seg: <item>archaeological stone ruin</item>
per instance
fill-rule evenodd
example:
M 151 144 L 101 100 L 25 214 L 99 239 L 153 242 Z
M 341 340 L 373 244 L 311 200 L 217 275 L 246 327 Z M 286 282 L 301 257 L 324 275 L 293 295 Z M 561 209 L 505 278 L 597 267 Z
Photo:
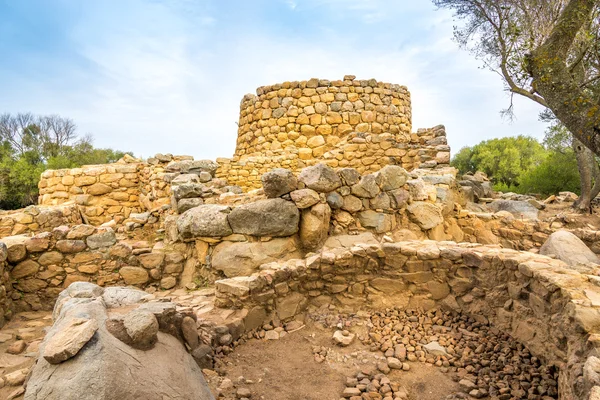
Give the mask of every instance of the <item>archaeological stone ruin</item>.
M 162 153 L 143 161 L 127 155 L 117 163 L 43 172 L 39 184 L 39 205 L 0 213 L 0 386 L 0 397 L 12 399 L 304 399 L 327 386 L 336 393 L 332 399 L 419 399 L 418 387 L 446 383 L 440 391 L 446 399 L 600 399 L 600 227 L 570 224 L 568 216 L 548 216 L 547 206 L 572 203 L 576 195 L 566 192 L 545 202 L 528 196 L 495 193 L 484 174 L 459 176 L 449 164 L 450 152 L 443 125 L 412 131 L 410 94 L 405 86 L 346 76 L 338 81 L 318 79 L 265 86 L 242 98 L 234 157 L 208 161 Z M 299 354 L 310 358 L 296 368 L 335 370 L 339 379 L 295 388 L 293 382 L 270 384 L 268 372 L 261 379 L 233 375 L 240 354 L 258 347 L 264 357 L 280 343 L 288 343 L 289 363 Z M 303 354 L 301 340 L 309 341 L 313 347 Z M 296 390 L 294 395 L 282 394 L 286 387 Z M 244 369 L 264 367 L 257 361 Z M 407 383 L 418 374 L 418 385 Z

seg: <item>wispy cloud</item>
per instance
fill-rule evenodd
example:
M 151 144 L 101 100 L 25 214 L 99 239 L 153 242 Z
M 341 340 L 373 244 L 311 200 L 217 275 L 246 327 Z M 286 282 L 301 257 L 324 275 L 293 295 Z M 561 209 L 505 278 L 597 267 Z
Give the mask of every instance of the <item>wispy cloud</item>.
M 140 155 L 149 156 L 157 152 L 169 152 L 211 158 L 230 155 L 234 152 L 239 104 L 242 96 L 259 86 L 289 80 L 300 80 L 315 77 L 338 79 L 348 74 L 407 85 L 413 96 L 413 127 L 426 127 L 442 123 L 447 124 L 450 142 L 454 149 L 491 137 L 513 134 L 531 134 L 541 136 L 543 127 L 537 120 L 537 107 L 525 101 L 517 101 L 517 121 L 511 125 L 501 119 L 498 112 L 509 103 L 495 74 L 479 69 L 479 64 L 451 42 L 452 24 L 449 14 L 435 11 L 429 2 L 392 2 L 385 0 L 284 0 L 278 4 L 266 0 L 229 2 L 182 0 L 126 0 L 117 7 L 109 7 L 107 2 L 86 2 L 69 23 L 60 22 L 66 28 L 61 43 L 68 51 L 66 55 L 50 54 L 34 49 L 19 60 L 35 60 L 35 64 L 49 68 L 24 68 L 26 61 L 21 61 L 0 76 L 0 85 L 11 89 L 0 92 L 0 110 L 61 114 L 75 119 L 83 133 L 94 133 L 97 144 L 133 151 Z M 72 12 L 73 7 L 67 5 L 63 12 Z M 12 49 L 21 57 L 21 49 Z

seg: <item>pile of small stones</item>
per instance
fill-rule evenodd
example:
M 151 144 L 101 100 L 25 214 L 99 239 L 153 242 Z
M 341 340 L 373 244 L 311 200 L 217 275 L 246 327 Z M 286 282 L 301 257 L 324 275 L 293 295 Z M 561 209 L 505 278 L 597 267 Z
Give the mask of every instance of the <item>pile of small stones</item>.
M 358 338 L 373 351 L 381 351 L 387 359 L 377 364 L 378 369 L 383 373 L 388 373 L 392 369 L 409 369 L 408 361 L 425 362 L 440 367 L 442 372 L 451 372 L 460 385 L 461 392 L 452 395 L 448 398 L 482 398 L 487 397 L 500 400 L 518 399 L 547 400 L 558 398 L 557 379 L 558 374 L 554 368 L 543 365 L 541 360 L 534 356 L 520 343 L 486 323 L 480 322 L 465 315 L 437 310 L 422 312 L 390 308 L 382 312 L 372 313 L 367 324 L 369 333 Z
M 368 398 L 369 399 L 398 400 L 403 400 L 408 399 L 408 392 L 396 382 L 392 382 L 385 374 L 378 373 L 365 367 L 353 377 L 348 377 L 345 384 L 346 387 L 341 395 L 352 400 Z

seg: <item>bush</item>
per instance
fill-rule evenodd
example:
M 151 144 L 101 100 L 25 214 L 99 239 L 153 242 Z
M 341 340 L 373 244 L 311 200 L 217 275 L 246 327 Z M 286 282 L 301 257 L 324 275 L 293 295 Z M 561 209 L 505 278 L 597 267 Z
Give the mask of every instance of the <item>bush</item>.
M 567 152 L 552 152 L 541 164 L 529 171 L 522 177 L 519 189 L 520 193 L 534 193 L 546 196 L 556 194 L 561 191 L 570 191 L 579 194 L 581 189 L 577 163 L 574 152 L 571 151 Z

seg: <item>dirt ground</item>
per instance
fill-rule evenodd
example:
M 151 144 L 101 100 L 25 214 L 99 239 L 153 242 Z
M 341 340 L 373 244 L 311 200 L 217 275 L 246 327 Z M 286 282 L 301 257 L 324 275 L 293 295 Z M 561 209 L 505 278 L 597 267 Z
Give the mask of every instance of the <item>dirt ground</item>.
M 50 312 L 24 312 L 16 315 L 0 330 L 0 341 L 4 341 L 0 346 L 0 376 L 14 372 L 23 369 L 28 369 L 33 365 L 38 354 L 38 348 L 41 341 L 45 335 L 47 329 L 52 323 Z M 26 341 L 27 347 L 20 355 L 14 355 L 5 353 L 9 346 L 18 340 Z M 6 385 L 0 388 L 0 399 L 8 399 L 20 387 Z M 22 399 L 24 396 L 18 396 L 13 399 Z M 11 338 L 5 340 L 9 335 Z
M 336 346 L 332 341 L 332 329 L 321 329 L 309 323 L 307 327 L 277 340 L 268 341 L 253 339 L 239 346 L 226 358 L 225 376 L 235 382 L 236 386 L 248 388 L 252 393 L 252 399 L 271 400 L 340 400 L 347 376 L 353 377 L 365 367 L 373 369 L 380 355 L 371 352 L 357 340 L 350 346 L 344 348 Z M 410 371 L 392 371 L 388 376 L 391 380 L 399 383 L 409 394 L 409 400 L 440 400 L 460 390 L 458 384 L 452 380 L 452 376 L 441 372 L 439 368 L 426 364 L 413 362 Z M 317 363 L 313 355 L 313 346 L 323 346 L 331 349 L 325 362 Z M 217 381 L 210 381 L 211 388 L 216 395 Z

